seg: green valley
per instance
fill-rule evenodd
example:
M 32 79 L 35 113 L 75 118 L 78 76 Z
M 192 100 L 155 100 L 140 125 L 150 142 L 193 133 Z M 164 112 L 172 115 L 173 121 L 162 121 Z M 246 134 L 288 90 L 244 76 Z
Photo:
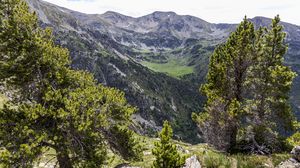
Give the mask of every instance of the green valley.
M 156 63 L 144 61 L 141 64 L 145 66 L 154 71 L 159 72 L 165 73 L 173 77 L 178 78 L 185 75 L 190 74 L 194 72 L 194 68 L 193 66 L 189 66 L 183 65 L 177 60 L 175 59 L 171 59 L 173 60 L 170 60 L 166 63 Z

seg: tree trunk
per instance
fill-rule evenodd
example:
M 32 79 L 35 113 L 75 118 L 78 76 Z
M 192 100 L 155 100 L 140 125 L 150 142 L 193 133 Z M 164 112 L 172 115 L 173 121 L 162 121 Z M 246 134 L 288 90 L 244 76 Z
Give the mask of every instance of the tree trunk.
M 56 154 L 59 165 L 60 168 L 73 168 L 72 164 L 67 152 L 63 150 L 64 151 L 60 151 L 56 150 L 57 154 L 57 156 Z
M 237 126 L 233 126 L 233 129 L 232 127 L 230 134 L 229 132 L 230 136 L 230 140 L 229 145 L 230 143 L 229 150 L 228 148 L 227 152 L 231 152 L 235 149 L 236 145 L 236 141 L 238 129 Z

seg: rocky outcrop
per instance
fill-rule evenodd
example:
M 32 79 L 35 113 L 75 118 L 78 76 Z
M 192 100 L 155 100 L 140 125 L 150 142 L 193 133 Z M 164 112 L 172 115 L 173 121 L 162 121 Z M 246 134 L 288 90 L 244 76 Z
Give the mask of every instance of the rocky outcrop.
M 300 168 L 300 146 L 296 146 L 291 152 L 292 156 L 293 157 L 281 163 L 276 167 L 279 168 Z
M 186 159 L 186 160 L 185 164 L 183 168 L 201 168 L 200 162 L 198 160 L 196 155 L 191 156 L 190 158 Z

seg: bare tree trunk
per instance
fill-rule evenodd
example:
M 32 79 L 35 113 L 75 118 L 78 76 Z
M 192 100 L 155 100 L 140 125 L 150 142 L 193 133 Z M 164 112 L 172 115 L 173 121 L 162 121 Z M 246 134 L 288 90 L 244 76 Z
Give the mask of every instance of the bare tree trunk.
M 67 152 L 63 149 L 64 150 L 56 150 L 57 154 L 56 156 L 58 161 L 59 165 L 60 168 L 73 168 L 71 161 Z
M 229 132 L 230 136 L 230 140 L 229 144 L 230 144 L 228 151 L 231 152 L 232 152 L 232 151 L 236 146 L 237 141 L 236 143 L 237 132 L 238 130 L 237 126 L 233 126 L 233 128 L 231 128 L 231 132 Z

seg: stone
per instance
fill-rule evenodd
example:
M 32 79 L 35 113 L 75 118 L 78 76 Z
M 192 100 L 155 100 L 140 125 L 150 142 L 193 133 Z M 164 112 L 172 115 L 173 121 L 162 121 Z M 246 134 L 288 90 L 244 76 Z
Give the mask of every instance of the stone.
M 291 152 L 292 156 L 292 157 L 298 161 L 299 163 L 300 161 L 300 146 L 296 146 L 296 148 L 295 146 Z
M 183 167 L 184 168 L 201 168 L 200 162 L 198 160 L 196 156 L 197 155 L 195 155 L 191 156 L 191 157 L 186 159 L 185 164 Z
M 296 159 L 292 158 L 288 159 L 288 160 L 283 162 L 279 164 L 276 168 L 300 168 L 300 164 Z
M 300 146 L 296 146 L 296 148 L 295 146 L 291 152 L 292 156 L 293 157 L 281 163 L 276 167 L 279 168 L 300 168 Z

